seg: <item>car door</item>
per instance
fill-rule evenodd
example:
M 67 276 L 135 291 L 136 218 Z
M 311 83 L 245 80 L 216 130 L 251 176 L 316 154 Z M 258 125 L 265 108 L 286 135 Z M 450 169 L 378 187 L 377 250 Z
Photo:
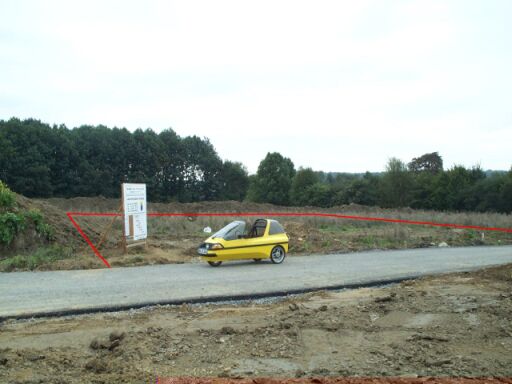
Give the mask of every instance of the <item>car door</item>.
M 269 221 L 265 219 L 258 219 L 255 223 L 252 230 L 256 229 L 251 235 L 252 236 L 246 239 L 246 247 L 244 253 L 246 256 L 244 257 L 257 258 L 262 258 L 269 257 L 268 242 L 268 226 Z
M 231 259 L 242 259 L 248 257 L 246 256 L 250 251 L 250 242 L 247 241 L 250 239 L 241 238 L 239 237 L 244 235 L 245 231 L 245 223 L 241 223 L 240 225 L 228 234 L 228 236 L 224 237 L 224 248 L 222 251 L 222 256 L 227 256 Z
M 268 220 L 260 219 L 254 224 L 257 224 L 255 233 L 250 233 L 250 237 L 238 239 L 226 240 L 225 248 L 223 253 L 233 259 L 238 259 L 257 258 L 268 257 L 269 255 L 267 248 L 265 245 L 268 240 L 268 236 L 266 236 L 268 232 Z

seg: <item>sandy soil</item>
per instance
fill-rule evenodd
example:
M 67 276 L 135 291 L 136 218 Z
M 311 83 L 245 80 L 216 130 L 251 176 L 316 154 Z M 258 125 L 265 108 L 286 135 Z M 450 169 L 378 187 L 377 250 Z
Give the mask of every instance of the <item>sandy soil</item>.
M 482 271 L 426 278 L 388 287 L 337 292 L 319 292 L 290 298 L 276 302 L 248 302 L 233 304 L 149 308 L 144 310 L 22 321 L 8 321 L 0 324 L 0 382 L 48 382 L 52 383 L 149 382 L 157 377 L 193 376 L 228 377 L 397 376 L 468 376 L 472 377 L 495 376 L 512 377 L 512 265 Z
M 164 378 L 159 380 L 157 384 L 276 384 L 280 383 L 295 384 L 375 384 L 422 384 L 426 383 L 433 384 L 471 384 L 512 383 L 512 378 L 463 378 L 441 377 L 424 377 L 420 378 L 400 377 L 326 377 L 300 378 L 287 379 L 273 378 L 205 378 L 183 377 L 175 377 L 171 378 Z

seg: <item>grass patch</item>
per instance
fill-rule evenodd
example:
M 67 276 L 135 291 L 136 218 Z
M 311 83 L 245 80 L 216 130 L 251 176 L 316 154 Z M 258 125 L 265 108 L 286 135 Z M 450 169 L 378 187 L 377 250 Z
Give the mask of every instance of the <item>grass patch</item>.
M 318 228 L 321 233 L 334 234 L 340 233 L 344 233 L 357 232 L 361 230 L 361 229 L 362 228 L 351 225 L 347 225 L 346 223 L 335 224 L 331 224 L 323 223 L 325 224 L 320 224 Z
M 41 248 L 28 255 L 18 255 L 10 257 L 0 261 L 0 271 L 7 272 L 18 270 L 34 270 L 43 265 L 55 262 L 61 260 L 73 257 L 73 251 L 69 248 L 56 245 L 53 245 Z

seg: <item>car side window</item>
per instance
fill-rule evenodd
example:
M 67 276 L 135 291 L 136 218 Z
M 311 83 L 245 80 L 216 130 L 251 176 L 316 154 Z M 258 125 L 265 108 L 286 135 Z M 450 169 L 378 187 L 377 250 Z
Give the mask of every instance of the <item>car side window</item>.
M 272 220 L 270 224 L 269 235 L 280 234 L 285 232 L 283 227 L 277 222 L 273 221 Z
M 224 237 L 225 240 L 234 240 L 239 238 L 239 236 L 243 236 L 245 228 L 245 223 L 242 222 L 240 223 L 229 231 Z
M 266 228 L 267 224 L 266 220 L 257 220 L 253 226 L 249 235 L 250 238 L 261 237 L 264 235 Z

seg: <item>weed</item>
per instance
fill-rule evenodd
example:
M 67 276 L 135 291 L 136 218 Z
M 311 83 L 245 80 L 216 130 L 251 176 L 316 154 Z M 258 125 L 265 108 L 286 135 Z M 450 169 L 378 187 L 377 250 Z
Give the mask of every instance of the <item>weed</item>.
M 49 224 L 45 223 L 42 213 L 37 210 L 20 210 L 16 202 L 15 194 L 0 180 L 0 245 L 10 245 L 16 236 L 27 228 L 28 223 L 32 222 L 37 232 L 47 240 L 52 240 L 54 237 L 54 230 Z
M 331 242 L 328 238 L 328 240 L 324 240 L 322 243 L 322 247 L 327 248 L 329 248 L 331 246 Z
M 24 216 L 32 220 L 35 226 L 36 231 L 41 235 L 47 240 L 52 240 L 54 237 L 54 230 L 49 224 L 45 223 L 42 213 L 39 210 L 33 209 L 26 212 Z
M 24 216 L 13 212 L 8 212 L 0 214 L 0 244 L 9 245 L 14 239 L 17 234 L 21 231 L 25 229 L 26 225 L 26 221 Z
M 136 263 L 144 261 L 144 257 L 140 255 L 136 255 L 136 256 L 132 258 L 133 262 L 137 262 Z
M 14 208 L 16 204 L 16 201 L 14 193 L 7 187 L 7 185 L 0 180 L 0 208 L 5 210 Z
M 33 270 L 42 265 L 64 259 L 73 257 L 73 251 L 69 248 L 56 245 L 53 245 L 37 249 L 34 253 L 27 255 L 17 255 L 0 261 L 0 270 L 6 272 L 14 271 L 18 269 L 27 270 Z

